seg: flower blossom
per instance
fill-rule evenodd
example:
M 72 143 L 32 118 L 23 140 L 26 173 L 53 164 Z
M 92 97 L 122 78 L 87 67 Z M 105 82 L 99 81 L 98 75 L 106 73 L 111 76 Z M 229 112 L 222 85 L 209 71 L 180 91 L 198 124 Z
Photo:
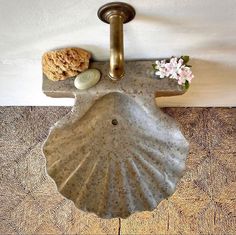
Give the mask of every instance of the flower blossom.
M 157 70 L 155 73 L 155 75 L 160 76 L 160 78 L 162 78 L 166 77 L 166 73 L 167 75 L 165 65 L 166 64 L 165 60 L 158 61 L 158 60 L 154 63 L 156 63 L 155 69 Z
M 161 78 L 168 77 L 177 80 L 179 85 L 184 85 L 186 82 L 191 83 L 191 82 L 194 77 L 191 70 L 188 66 L 186 66 L 183 59 L 181 58 L 172 57 L 169 62 L 167 62 L 164 60 L 158 61 L 158 59 L 155 63 L 154 67 L 156 71 L 155 70 L 155 75 L 159 76 Z
M 191 82 L 194 77 L 190 68 L 185 66 L 182 66 L 178 71 L 178 84 L 180 85 L 185 84 L 185 83 L 187 80 L 190 84 Z
M 165 66 L 167 69 L 168 73 L 166 74 L 168 78 L 170 75 L 170 79 L 171 78 L 177 79 L 178 75 L 178 71 L 181 67 L 182 65 L 183 67 L 183 61 L 184 63 L 183 59 L 179 59 L 179 60 L 176 58 L 171 58 L 170 62 L 168 64 L 167 62 Z

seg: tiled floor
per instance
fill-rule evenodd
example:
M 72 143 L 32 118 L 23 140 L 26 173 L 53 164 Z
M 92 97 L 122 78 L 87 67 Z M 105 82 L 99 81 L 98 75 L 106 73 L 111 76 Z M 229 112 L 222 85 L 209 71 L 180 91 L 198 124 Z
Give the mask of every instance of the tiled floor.
M 53 181 L 47 175 L 45 171 L 45 160 L 40 148 L 48 133 L 50 126 L 67 113 L 71 108 L 57 107 L 0 107 L 0 234 L 85 234 L 144 234 L 236 234 L 236 120 L 236 109 L 220 108 L 167 108 L 163 110 L 178 121 L 184 134 L 190 143 L 190 152 L 187 162 L 187 168 L 186 173 L 179 184 L 176 193 L 168 200 L 163 201 L 154 212 L 137 213 L 127 219 L 119 221 L 118 219 L 108 220 L 100 219 L 94 215 L 82 212 L 75 208 L 72 202 L 62 197 L 57 191 Z

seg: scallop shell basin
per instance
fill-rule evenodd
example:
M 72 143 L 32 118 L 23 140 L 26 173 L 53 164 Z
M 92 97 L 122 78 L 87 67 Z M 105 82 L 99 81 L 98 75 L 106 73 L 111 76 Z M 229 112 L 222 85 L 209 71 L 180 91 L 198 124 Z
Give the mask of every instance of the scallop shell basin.
M 188 152 L 189 146 L 174 120 L 163 112 L 157 107 L 155 97 L 167 95 L 179 95 L 185 92 L 173 79 L 151 79 L 149 71 L 152 65 L 152 61 L 129 61 L 125 63 L 126 71 L 125 78 L 117 82 L 112 82 L 108 76 L 109 62 L 93 62 L 90 67 L 97 69 L 101 72 L 102 76 L 99 82 L 88 90 L 78 91 L 73 85 L 73 79 L 55 83 L 44 77 L 43 82 L 43 90 L 47 95 L 55 97 L 75 97 L 75 104 L 71 111 L 53 126 L 43 146 L 43 152 L 47 160 L 47 171 L 54 180 L 61 194 L 74 202 L 75 206 L 83 211 L 95 213 L 102 218 L 125 218 L 137 211 L 153 211 L 161 201 L 174 193 L 177 183 L 183 175 L 185 168 L 185 162 Z
M 172 118 L 162 112 L 156 105 L 154 99 L 145 100 L 146 94 L 140 100 L 138 95 L 129 95 L 133 92 L 122 89 L 118 92 L 111 91 L 111 86 L 107 94 L 103 94 L 95 99 L 90 99 L 93 93 L 93 88 L 88 92 L 88 96 L 78 96 L 71 112 L 55 124 L 43 146 L 43 151 L 47 161 L 47 171 L 54 180 L 61 194 L 74 202 L 75 206 L 83 211 L 95 213 L 102 218 L 125 218 L 137 211 L 152 211 L 163 199 L 167 198 L 175 192 L 177 183 L 183 175 L 185 168 L 185 162 L 188 152 L 188 143 Z M 103 81 L 99 82 L 96 89 L 103 86 Z

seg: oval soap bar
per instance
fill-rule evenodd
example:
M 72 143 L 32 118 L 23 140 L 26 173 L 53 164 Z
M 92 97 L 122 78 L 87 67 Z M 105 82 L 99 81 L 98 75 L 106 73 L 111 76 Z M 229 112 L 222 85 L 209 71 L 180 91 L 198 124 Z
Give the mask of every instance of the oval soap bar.
M 95 69 L 89 69 L 82 73 L 81 73 L 75 78 L 74 83 L 75 87 L 80 90 L 83 90 L 88 89 L 92 87 L 97 84 L 100 79 L 100 77 L 101 75 L 99 70 Z

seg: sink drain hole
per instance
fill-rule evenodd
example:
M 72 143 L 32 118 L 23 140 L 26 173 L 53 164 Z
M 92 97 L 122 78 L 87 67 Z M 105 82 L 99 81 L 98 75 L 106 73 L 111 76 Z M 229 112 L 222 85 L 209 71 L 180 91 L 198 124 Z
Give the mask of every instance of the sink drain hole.
M 117 119 L 113 119 L 112 122 L 113 125 L 117 125 L 118 123 Z

